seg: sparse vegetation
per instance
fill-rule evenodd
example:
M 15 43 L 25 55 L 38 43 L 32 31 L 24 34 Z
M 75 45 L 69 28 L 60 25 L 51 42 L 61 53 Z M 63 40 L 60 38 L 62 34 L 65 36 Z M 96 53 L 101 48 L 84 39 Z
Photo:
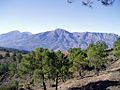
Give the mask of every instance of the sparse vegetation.
M 107 45 L 103 42 L 99 42 L 101 41 L 94 43 L 90 44 L 86 51 L 79 48 L 74 48 L 70 49 L 65 55 L 63 52 L 59 51 L 54 51 L 42 48 L 38 48 L 34 51 L 29 52 L 31 53 L 25 54 L 15 52 L 11 53 L 11 56 L 8 52 L 4 51 L 6 52 L 5 57 L 2 57 L 2 53 L 1 56 L 0 63 L 1 61 L 0 68 L 0 90 L 11 90 L 11 88 L 13 88 L 12 90 L 17 90 L 20 88 L 24 88 L 24 89 L 28 88 L 31 89 L 34 87 L 39 86 L 39 88 L 44 88 L 42 89 L 46 90 L 49 88 L 53 89 L 58 90 L 59 83 L 62 83 L 69 79 L 75 78 L 74 74 L 77 72 L 80 78 L 86 78 L 85 76 L 90 74 L 88 72 L 92 71 L 93 73 L 95 70 L 95 74 L 98 75 L 99 75 L 101 69 L 102 72 L 104 66 L 104 70 L 106 69 L 108 60 L 107 59 L 108 54 L 106 53 Z M 116 57 L 119 58 L 119 39 L 115 42 L 114 49 L 115 50 L 113 50 Z M 6 85 L 9 87 L 4 87 Z M 48 82 L 51 81 L 53 82 Z M 20 85 L 23 84 L 22 86 Z

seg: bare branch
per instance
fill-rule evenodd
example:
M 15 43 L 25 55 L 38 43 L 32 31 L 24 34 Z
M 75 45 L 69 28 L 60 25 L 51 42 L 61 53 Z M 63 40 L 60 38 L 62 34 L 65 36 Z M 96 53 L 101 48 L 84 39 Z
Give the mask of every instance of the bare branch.
M 114 0 L 96 0 L 100 2 L 105 6 L 109 6 L 114 4 L 113 3 L 116 1 Z M 93 1 L 94 0 L 78 0 L 81 1 L 83 5 L 87 6 L 92 7 Z M 68 3 L 72 3 L 76 0 L 67 0 Z

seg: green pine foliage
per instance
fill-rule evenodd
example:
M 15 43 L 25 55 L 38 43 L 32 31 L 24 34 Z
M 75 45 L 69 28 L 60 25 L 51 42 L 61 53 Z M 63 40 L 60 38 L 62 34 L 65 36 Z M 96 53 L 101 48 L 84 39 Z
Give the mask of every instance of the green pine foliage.
M 16 83 L 15 85 L 18 90 L 19 86 L 19 82 L 28 78 L 29 78 L 29 82 L 27 83 L 32 83 L 32 85 L 38 85 L 44 89 L 45 90 L 49 89 L 48 88 L 48 83 L 50 80 L 52 84 L 56 90 L 58 90 L 59 81 L 60 82 L 64 82 L 69 79 L 74 77 L 74 74 L 77 72 L 81 78 L 85 78 L 85 76 L 89 73 L 85 73 L 91 70 L 94 71 L 96 75 L 99 75 L 99 71 L 102 70 L 103 66 L 106 66 L 107 64 L 106 55 L 107 57 L 106 49 L 108 48 L 104 42 L 99 41 L 94 44 L 90 44 L 87 50 L 83 50 L 80 48 L 73 48 L 67 51 L 69 52 L 65 53 L 61 51 L 54 51 L 42 48 L 38 48 L 34 51 L 29 52 L 28 54 L 16 53 L 11 53 L 11 55 L 9 57 L 3 58 L 0 59 L 0 79 L 1 83 L 7 76 L 12 81 L 8 81 L 12 83 L 9 84 L 12 85 L 13 78 Z M 115 42 L 114 49 L 114 53 L 116 57 L 120 58 L 120 49 L 119 51 L 120 45 L 120 39 L 119 39 Z M 4 87 L 0 86 L 2 87 L 0 88 L 6 88 Z M 10 60 L 5 60 L 8 59 Z
M 70 75 L 69 70 L 69 59 L 66 57 L 65 56 L 61 51 L 56 51 L 58 52 L 51 52 L 50 57 L 50 65 L 49 63 L 50 73 L 49 71 L 50 79 L 51 79 L 55 81 L 56 90 L 58 89 L 58 84 L 59 80 L 60 80 L 64 81 L 68 79 Z
M 70 53 L 68 57 L 69 57 L 70 62 L 71 66 L 69 69 L 73 74 L 75 71 L 79 71 L 79 74 L 81 78 L 83 78 L 83 74 L 82 76 L 83 70 L 83 66 L 88 63 L 86 61 L 86 56 L 87 56 L 84 50 L 82 50 L 79 48 L 72 48 L 74 49 L 70 49 L 69 52 Z
M 120 58 L 120 38 L 118 38 L 118 39 L 114 44 L 114 49 L 113 47 L 114 54 L 119 60 Z
M 106 65 L 106 58 L 105 58 L 107 54 L 106 53 L 105 51 L 107 47 L 105 43 L 103 42 L 98 41 L 98 42 L 95 43 L 97 44 L 90 44 L 87 51 L 87 57 L 88 55 L 87 59 L 89 60 L 89 65 L 93 67 L 95 69 L 95 73 L 98 75 L 99 75 L 99 71 L 102 67 Z

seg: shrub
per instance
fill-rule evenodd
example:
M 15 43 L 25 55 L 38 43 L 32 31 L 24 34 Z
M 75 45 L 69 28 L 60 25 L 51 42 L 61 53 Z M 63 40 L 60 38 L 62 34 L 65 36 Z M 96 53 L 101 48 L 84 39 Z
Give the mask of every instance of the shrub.
M 3 59 L 3 57 L 1 53 L 0 55 L 0 59 Z

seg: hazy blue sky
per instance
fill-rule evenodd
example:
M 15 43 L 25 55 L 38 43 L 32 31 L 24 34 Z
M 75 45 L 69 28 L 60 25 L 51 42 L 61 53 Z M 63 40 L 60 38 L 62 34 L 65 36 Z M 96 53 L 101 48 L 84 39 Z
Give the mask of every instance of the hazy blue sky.
M 53 30 L 57 28 L 61 28 L 71 32 L 86 32 L 84 31 L 93 32 L 100 32 L 115 33 L 120 34 L 120 0 L 116 0 L 116 1 L 113 6 L 109 7 L 102 6 L 101 4 L 97 4 L 95 1 L 92 9 L 89 8 L 81 5 L 81 1 L 80 3 L 79 0 L 76 0 L 74 3 L 70 4 L 67 3 L 66 0 L 0 0 L 0 33 L 4 33 L 15 30 L 24 31 L 28 31 L 34 33 L 42 32 L 47 31 Z

